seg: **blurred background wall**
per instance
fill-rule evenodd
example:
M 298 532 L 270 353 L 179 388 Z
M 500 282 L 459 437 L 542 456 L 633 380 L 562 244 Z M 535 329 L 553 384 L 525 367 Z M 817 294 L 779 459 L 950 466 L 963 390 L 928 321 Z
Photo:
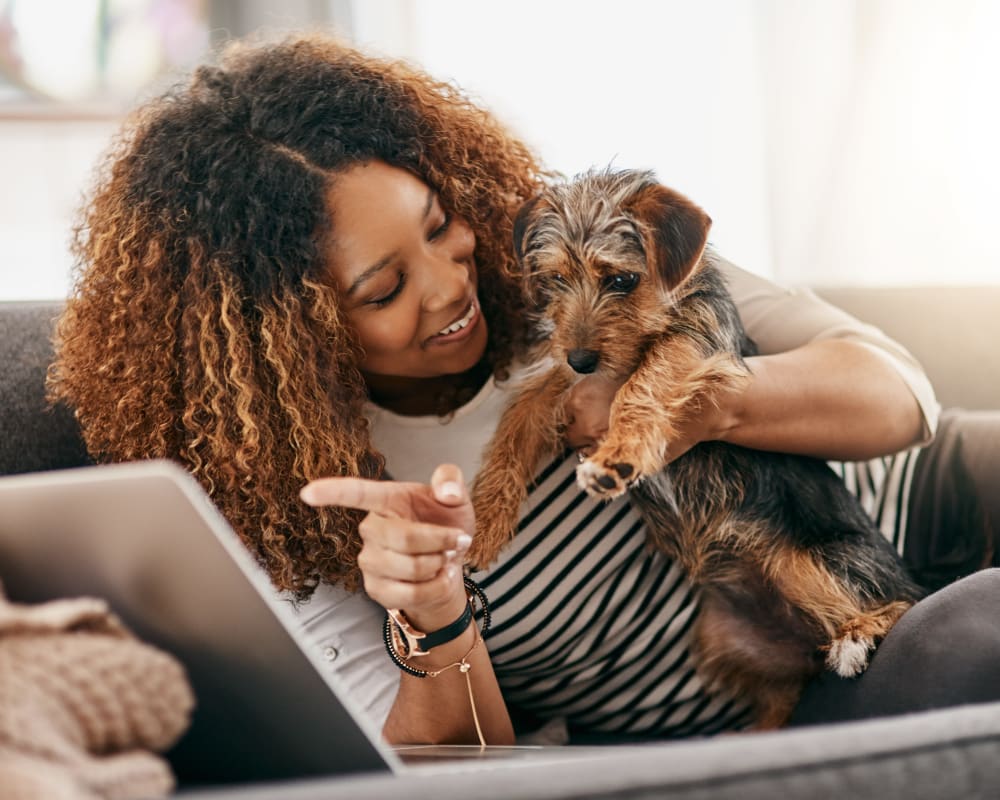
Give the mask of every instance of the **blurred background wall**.
M 713 242 L 726 256 L 752 270 L 791 285 L 1000 285 L 1000 3 L 995 0 L 632 0 L 272 0 L 0 0 L 0 300 L 63 297 L 70 286 L 69 231 L 95 166 L 128 107 L 180 76 L 226 39 L 264 29 L 271 35 L 299 27 L 330 28 L 371 51 L 414 60 L 439 77 L 454 81 L 499 115 L 554 168 L 569 174 L 597 165 L 652 168 L 668 183 L 702 204 L 714 218 Z

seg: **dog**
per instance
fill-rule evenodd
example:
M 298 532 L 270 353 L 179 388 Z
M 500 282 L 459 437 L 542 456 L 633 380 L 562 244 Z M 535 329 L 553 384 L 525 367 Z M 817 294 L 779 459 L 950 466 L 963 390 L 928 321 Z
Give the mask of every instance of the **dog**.
M 483 569 L 513 536 L 520 508 L 539 463 L 564 449 L 565 395 L 583 375 L 598 373 L 623 382 L 612 403 L 607 436 L 577 468 L 578 485 L 595 497 L 612 498 L 628 490 L 646 525 L 651 544 L 682 564 L 698 594 L 700 610 L 693 634 L 693 656 L 706 682 L 750 699 L 757 729 L 778 728 L 787 721 L 808 679 L 827 668 L 846 678 L 863 672 L 876 645 L 921 594 L 894 550 L 829 466 L 815 458 L 753 450 L 720 442 L 703 442 L 669 463 L 670 446 L 687 417 L 749 378 L 745 357 L 755 354 L 707 241 L 711 218 L 689 199 L 659 183 L 651 172 L 602 170 L 551 186 L 521 207 L 514 221 L 514 245 L 527 296 L 537 309 L 538 358 L 502 415 L 471 491 L 478 524 L 470 561 Z

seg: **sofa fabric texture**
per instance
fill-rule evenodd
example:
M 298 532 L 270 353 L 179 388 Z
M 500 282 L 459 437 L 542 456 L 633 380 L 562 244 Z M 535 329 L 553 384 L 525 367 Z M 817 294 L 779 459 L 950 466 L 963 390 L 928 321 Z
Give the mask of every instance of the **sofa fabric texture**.
M 45 399 L 45 374 L 53 353 L 51 339 L 54 323 L 62 308 L 62 302 L 21 302 L 15 303 L 0 303 L 0 364 L 4 365 L 0 379 L 0 475 L 83 466 L 90 462 L 73 415 L 66 407 L 58 406 L 50 409 Z

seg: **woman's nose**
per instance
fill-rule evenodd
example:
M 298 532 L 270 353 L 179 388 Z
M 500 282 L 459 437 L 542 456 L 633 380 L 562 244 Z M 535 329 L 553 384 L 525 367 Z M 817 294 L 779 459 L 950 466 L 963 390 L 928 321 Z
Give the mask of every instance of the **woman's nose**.
M 424 306 L 428 311 L 438 311 L 452 305 L 468 296 L 469 277 L 469 269 L 466 264 L 450 258 L 429 258 L 425 263 L 424 274 L 425 295 Z

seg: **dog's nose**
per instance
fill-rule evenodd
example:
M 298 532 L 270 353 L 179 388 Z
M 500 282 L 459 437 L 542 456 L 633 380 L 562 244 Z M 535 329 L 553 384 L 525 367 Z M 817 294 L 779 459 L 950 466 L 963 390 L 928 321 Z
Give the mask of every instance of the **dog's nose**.
M 583 374 L 589 374 L 594 372 L 597 366 L 599 359 L 599 353 L 593 350 L 575 349 L 568 353 L 567 360 L 570 366 L 577 372 Z

